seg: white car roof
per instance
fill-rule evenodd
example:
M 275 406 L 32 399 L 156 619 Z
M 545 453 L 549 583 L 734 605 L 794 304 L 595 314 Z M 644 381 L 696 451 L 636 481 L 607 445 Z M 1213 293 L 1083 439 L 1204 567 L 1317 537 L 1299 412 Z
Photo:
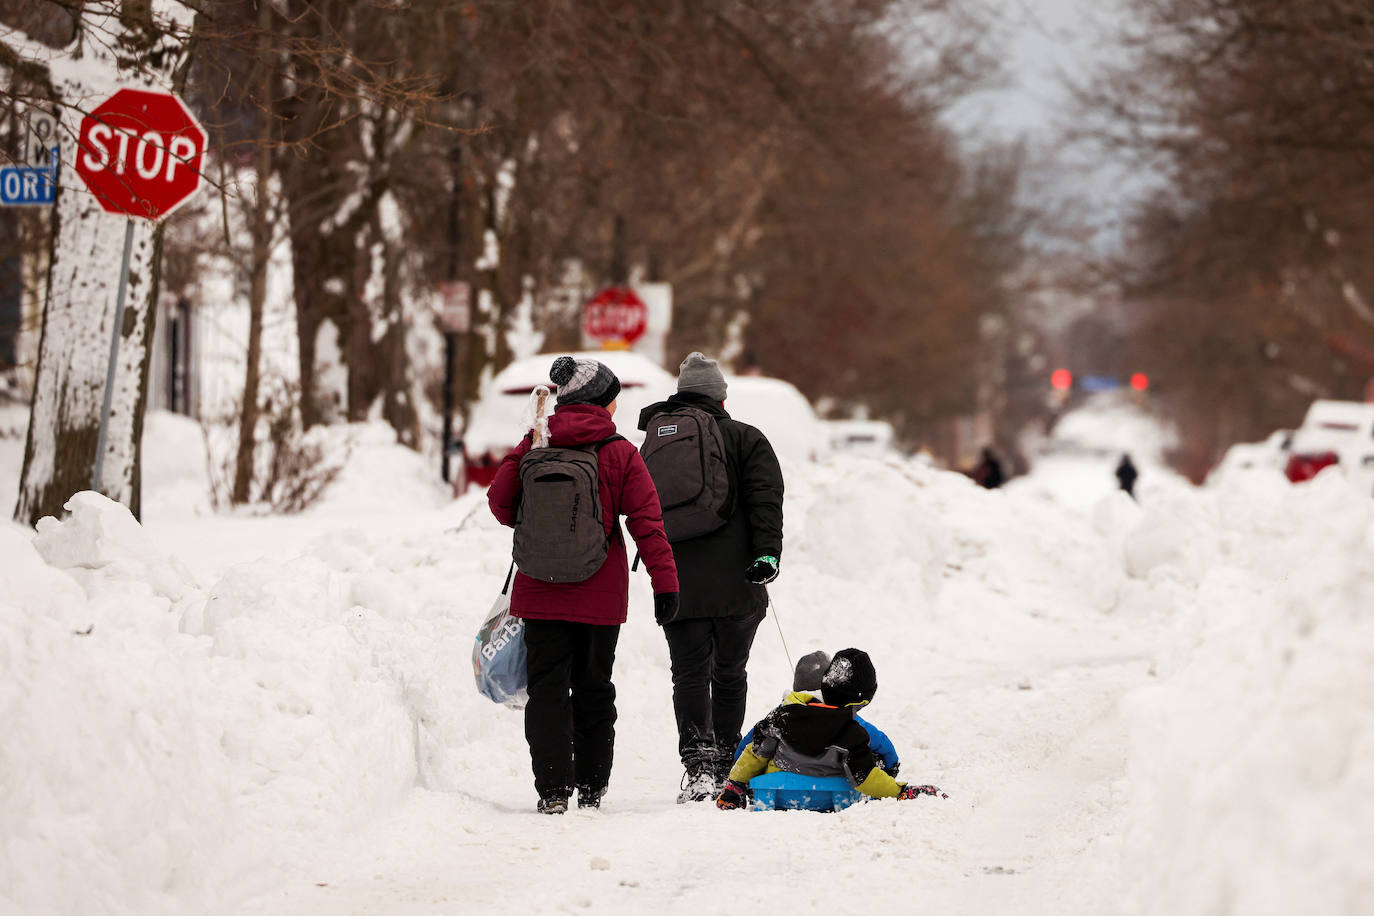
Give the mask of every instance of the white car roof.
M 806 397 L 790 382 L 772 377 L 726 375 L 727 387 L 726 410 L 732 417 L 757 428 L 763 432 L 779 457 L 795 461 L 809 460 L 821 457 L 829 451 L 828 435 Z
M 1374 418 L 1374 403 L 1331 400 L 1316 400 L 1310 406 L 1303 423 L 1303 427 L 1325 423 L 1342 423 L 1361 424 Z
M 1302 424 L 1293 436 L 1290 451 L 1296 454 L 1310 454 L 1328 451 L 1341 453 L 1349 447 L 1362 448 L 1374 442 L 1374 404 L 1328 400 L 1317 400 L 1312 403 Z M 1341 460 L 1359 460 L 1350 455 Z
M 615 372 L 622 385 L 615 421 L 619 433 L 634 442 L 641 442 L 644 434 L 636 429 L 640 409 L 672 394 L 677 386 L 675 377 L 641 354 L 625 351 L 573 351 L 565 353 L 547 353 L 516 360 L 492 377 L 483 387 L 481 396 L 472 408 L 467 428 L 462 437 L 466 451 L 473 457 L 489 451 L 499 458 L 515 445 L 527 430 L 524 426 L 531 392 L 537 385 L 550 385 L 548 371 L 557 356 L 568 355 L 578 359 L 597 359 Z
M 512 393 L 510 389 L 523 389 L 526 394 L 538 384 L 550 385 L 548 372 L 554 360 L 565 354 L 576 359 L 595 359 L 607 366 L 620 380 L 623 387 L 667 384 L 675 387 L 675 377 L 646 357 L 634 351 L 581 351 L 541 354 L 516 360 L 492 377 L 483 390 L 484 395 L 493 392 Z

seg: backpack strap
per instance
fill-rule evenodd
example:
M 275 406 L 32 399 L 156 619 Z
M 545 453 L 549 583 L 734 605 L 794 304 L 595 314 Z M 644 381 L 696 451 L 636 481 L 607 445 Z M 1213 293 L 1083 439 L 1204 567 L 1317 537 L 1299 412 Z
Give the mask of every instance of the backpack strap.
M 597 456 L 599 462 L 599 452 L 602 447 L 618 440 L 627 441 L 624 436 L 617 433 L 593 443 L 586 443 L 573 447 L 590 451 Z M 624 543 L 623 535 L 618 517 L 612 520 L 612 529 L 607 539 L 608 543 L 618 540 Z

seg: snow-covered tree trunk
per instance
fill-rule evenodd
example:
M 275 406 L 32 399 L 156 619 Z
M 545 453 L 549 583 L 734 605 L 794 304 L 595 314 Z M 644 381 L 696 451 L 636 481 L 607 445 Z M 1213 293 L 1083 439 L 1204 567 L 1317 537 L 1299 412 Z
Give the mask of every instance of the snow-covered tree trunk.
M 193 12 L 176 0 L 87 3 L 81 6 L 73 45 L 59 50 L 48 49 L 7 30 L 0 39 L 21 57 L 39 61 L 48 68 L 59 114 L 63 161 L 55 207 L 50 266 L 35 382 L 16 519 L 31 525 L 44 515 L 56 515 L 74 492 L 91 488 L 113 322 L 118 322 L 121 336 L 102 471 L 102 492 L 139 514 L 140 448 L 161 253 L 161 226 L 142 219 L 135 220 L 124 314 L 114 315 L 126 220 L 103 210 L 75 172 L 76 139 L 83 116 L 118 89 L 129 87 L 168 91 L 187 56 Z
M 260 413 L 259 396 L 263 323 L 272 237 L 269 196 L 272 176 L 272 104 L 273 70 L 270 54 L 271 44 L 272 6 L 261 1 L 258 12 L 258 118 L 255 192 L 252 215 L 252 271 L 249 300 L 250 324 L 232 499 L 236 505 L 251 501 L 257 426 Z

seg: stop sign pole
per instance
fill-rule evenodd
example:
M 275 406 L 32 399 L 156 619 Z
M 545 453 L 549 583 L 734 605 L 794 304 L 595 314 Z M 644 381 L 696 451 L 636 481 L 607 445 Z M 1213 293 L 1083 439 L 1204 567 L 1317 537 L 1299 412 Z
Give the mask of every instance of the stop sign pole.
M 175 94 L 122 88 L 83 118 L 79 131 L 76 170 L 106 212 L 126 215 L 126 228 L 91 487 L 100 492 L 107 434 L 125 306 L 135 218 L 159 221 L 187 200 L 199 188 L 208 135 Z
M 125 306 L 125 301 L 133 237 L 133 219 L 127 220 L 116 302 L 102 403 L 91 489 L 101 493 L 102 473 L 109 417 L 111 412 L 113 388 L 116 376 L 117 360 Z

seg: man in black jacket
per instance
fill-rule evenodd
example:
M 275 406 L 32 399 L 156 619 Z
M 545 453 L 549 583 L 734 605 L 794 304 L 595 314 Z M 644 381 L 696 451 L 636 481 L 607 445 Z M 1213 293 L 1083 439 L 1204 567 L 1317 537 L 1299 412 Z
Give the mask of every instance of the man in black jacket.
M 680 589 L 679 611 L 670 619 L 661 619 L 671 658 L 674 709 L 679 735 L 679 752 L 685 771 L 679 803 L 714 798 L 730 769 L 744 718 L 747 693 L 746 666 L 757 629 L 766 612 L 768 597 L 765 584 L 777 578 L 782 545 L 783 477 L 771 444 L 760 430 L 731 418 L 724 407 L 728 387 L 715 360 L 694 351 L 681 363 L 677 394 L 642 410 L 638 427 L 645 430 L 653 416 L 685 405 L 708 413 L 720 428 L 734 508 L 722 526 L 704 534 L 672 542 Z M 661 492 L 666 484 L 656 479 Z

